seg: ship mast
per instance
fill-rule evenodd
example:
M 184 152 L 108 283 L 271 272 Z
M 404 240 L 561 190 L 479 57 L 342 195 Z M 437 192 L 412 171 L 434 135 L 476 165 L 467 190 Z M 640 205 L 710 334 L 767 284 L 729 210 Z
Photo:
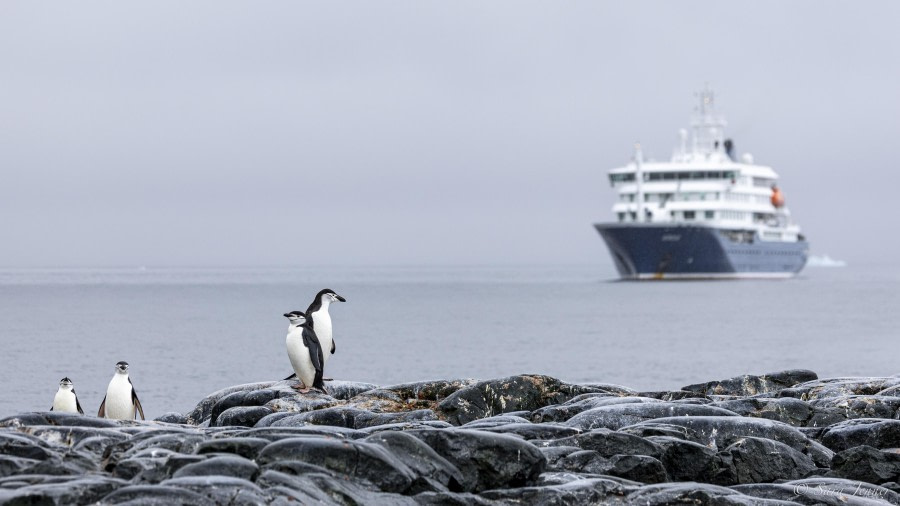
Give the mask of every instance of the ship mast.
M 693 156 L 703 155 L 707 157 L 724 149 L 724 129 L 726 123 L 723 117 L 715 113 L 714 104 L 714 94 L 707 84 L 703 91 L 698 94 L 700 100 L 698 110 L 692 119 L 691 124 L 693 131 Z

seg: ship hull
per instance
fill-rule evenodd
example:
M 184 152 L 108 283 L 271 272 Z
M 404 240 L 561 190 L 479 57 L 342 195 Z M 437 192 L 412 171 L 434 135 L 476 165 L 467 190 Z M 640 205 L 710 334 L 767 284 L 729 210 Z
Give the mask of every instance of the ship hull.
M 789 242 L 761 241 L 756 237 L 744 235 L 736 239 L 719 229 L 702 225 L 670 224 L 636 224 L 605 223 L 594 225 L 608 246 L 620 276 L 624 279 L 690 279 L 787 278 L 795 276 L 805 266 L 808 255 L 808 245 L 807 241 Z

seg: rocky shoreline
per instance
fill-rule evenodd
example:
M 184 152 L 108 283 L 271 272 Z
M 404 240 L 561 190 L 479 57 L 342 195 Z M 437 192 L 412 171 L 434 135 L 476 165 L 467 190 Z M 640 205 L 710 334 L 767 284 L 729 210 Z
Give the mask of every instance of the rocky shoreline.
M 671 391 L 641 392 L 609 384 L 569 384 L 548 376 L 526 375 L 490 380 L 440 380 L 388 386 L 336 381 L 328 383 L 329 394 L 297 394 L 289 380 L 229 387 L 206 397 L 188 414 L 169 413 L 152 422 L 115 421 L 53 412 L 25 413 L 0 420 L 0 504 L 445 504 L 609 504 L 860 505 L 900 503 L 900 377 L 819 379 L 812 371 L 794 370 L 697 384 Z

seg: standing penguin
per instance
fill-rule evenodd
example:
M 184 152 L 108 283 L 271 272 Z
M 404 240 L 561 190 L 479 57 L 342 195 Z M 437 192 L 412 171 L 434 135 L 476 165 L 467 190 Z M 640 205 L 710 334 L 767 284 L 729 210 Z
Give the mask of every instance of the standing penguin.
M 286 342 L 288 356 L 297 377 L 301 383 L 293 388 L 303 393 L 308 393 L 313 388 L 326 392 L 323 382 L 324 364 L 323 349 L 311 323 L 302 311 L 294 311 L 283 315 L 290 321 Z
M 331 303 L 336 301 L 345 302 L 345 298 L 336 294 L 332 289 L 323 289 L 318 293 L 306 312 L 307 318 L 312 320 L 313 326 L 321 344 L 324 350 L 330 350 L 330 353 L 324 354 L 324 359 L 326 363 L 330 355 L 335 353 L 336 347 L 333 339 L 331 318 L 328 309 Z
M 141 419 L 145 420 L 141 404 L 128 374 L 129 363 L 121 361 L 116 364 L 115 374 L 109 384 L 106 395 L 101 405 L 97 416 L 101 418 L 132 420 L 136 418 L 136 412 L 140 413 Z
M 73 383 L 68 377 L 64 377 L 59 384 L 59 388 L 54 398 L 52 406 L 50 410 L 54 411 L 84 414 L 82 407 L 81 407 L 74 389 Z

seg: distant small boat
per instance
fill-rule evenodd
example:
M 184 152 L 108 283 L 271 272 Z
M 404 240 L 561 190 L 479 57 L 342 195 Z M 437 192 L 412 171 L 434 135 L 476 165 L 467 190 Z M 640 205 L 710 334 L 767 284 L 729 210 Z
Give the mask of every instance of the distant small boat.
M 772 168 L 755 164 L 749 153 L 736 160 L 732 141 L 724 137 L 725 119 L 714 112 L 713 92 L 707 88 L 701 92 L 699 108 L 691 123 L 693 134 L 689 144 L 687 130 L 680 130 L 681 142 L 669 162 L 645 162 L 639 144 L 635 148 L 634 160 L 626 166 L 609 170 L 609 181 L 617 193 L 617 202 L 612 206 L 617 222 L 594 224 L 606 243 L 620 276 L 625 279 L 758 278 L 788 278 L 799 272 L 807 262 L 809 244 L 791 217 L 782 192 L 777 185 L 778 175 Z

